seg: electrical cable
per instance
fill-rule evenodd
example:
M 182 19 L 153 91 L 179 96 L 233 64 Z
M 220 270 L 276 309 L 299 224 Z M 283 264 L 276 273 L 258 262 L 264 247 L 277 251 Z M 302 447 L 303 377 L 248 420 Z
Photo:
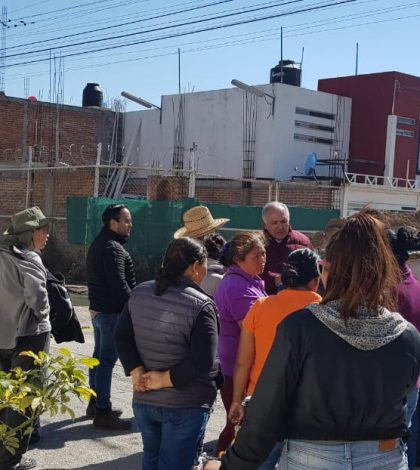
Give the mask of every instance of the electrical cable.
M 306 12 L 324 9 L 334 6 L 342 4 L 354 3 L 358 0 L 339 0 L 341 1 L 329 3 L 322 5 L 305 8 L 299 10 L 291 11 L 287 13 L 278 13 L 257 18 L 242 20 L 221 25 L 206 27 L 200 29 L 173 34 L 159 38 L 151 39 L 146 39 L 139 41 L 128 43 L 122 45 L 105 47 L 89 51 L 76 52 L 69 54 L 63 55 L 63 57 L 69 57 L 81 55 L 124 47 L 151 42 L 153 42 L 164 39 L 169 39 L 203 32 L 216 30 L 239 25 L 248 24 L 269 19 L 277 18 L 296 14 Z M 7 67 L 11 67 L 43 62 L 50 59 L 45 58 L 43 59 L 37 59 L 23 62 L 8 64 Z M 7 59 L 13 56 L 19 56 L 19 54 L 6 56 Z M 46 49 L 41 52 L 51 51 L 50 49 Z M 167 29 L 164 27 L 162 28 L 158 28 L 158 30 Z M 188 24 L 193 24 L 196 22 L 192 22 Z M 42 51 L 33 51 L 37 53 Z M 290 0 L 294 2 L 297 0 Z
M 177 24 L 177 25 L 164 26 L 159 28 L 150 29 L 145 31 L 139 32 L 127 33 L 125 34 L 91 40 L 51 47 L 31 51 L 6 55 L 6 58 L 8 58 L 51 51 L 57 49 L 61 50 L 64 48 L 84 45 L 118 39 L 130 37 L 140 34 L 170 29 L 176 27 L 187 26 L 217 19 L 221 19 L 242 14 L 259 11 L 280 6 L 302 2 L 303 0 L 292 0 L 284 1 L 284 0 L 276 5 L 270 5 L 262 7 L 254 8 L 240 12 L 230 13 L 226 13 L 222 15 L 214 16 L 211 18 L 201 19 Z M 340 0 L 343 2 L 348 3 L 358 1 L 356 0 Z

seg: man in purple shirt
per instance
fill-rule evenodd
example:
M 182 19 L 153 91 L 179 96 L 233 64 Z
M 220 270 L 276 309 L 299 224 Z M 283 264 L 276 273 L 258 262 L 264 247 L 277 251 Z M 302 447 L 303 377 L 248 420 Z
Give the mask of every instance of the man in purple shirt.
M 268 295 L 272 295 L 276 294 L 281 280 L 279 273 L 280 269 L 282 263 L 287 261 L 288 255 L 293 251 L 297 249 L 306 248 L 313 249 L 311 242 L 308 237 L 301 233 L 292 229 L 290 222 L 290 217 L 288 208 L 285 204 L 275 201 L 266 204 L 262 211 L 262 216 L 266 241 L 266 263 L 264 271 L 261 276 L 265 283 L 265 288 Z

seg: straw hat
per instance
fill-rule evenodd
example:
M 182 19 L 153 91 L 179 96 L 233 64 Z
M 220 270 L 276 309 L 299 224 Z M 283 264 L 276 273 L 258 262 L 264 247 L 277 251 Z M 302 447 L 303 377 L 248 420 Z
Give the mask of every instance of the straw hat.
M 216 231 L 231 220 L 226 218 L 214 219 L 206 206 L 196 206 L 186 211 L 183 216 L 184 227 L 177 230 L 174 234 L 174 238 L 177 239 L 183 237 L 200 238 L 211 233 Z

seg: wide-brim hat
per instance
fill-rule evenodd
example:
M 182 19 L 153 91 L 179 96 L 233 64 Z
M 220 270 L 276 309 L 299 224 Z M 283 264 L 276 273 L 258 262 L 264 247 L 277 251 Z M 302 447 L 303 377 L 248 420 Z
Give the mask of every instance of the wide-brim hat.
M 209 209 L 205 206 L 196 206 L 186 211 L 183 216 L 184 227 L 177 230 L 174 234 L 174 238 L 177 239 L 183 237 L 200 238 L 216 231 L 231 220 L 227 218 L 214 219 Z
M 43 213 L 40 208 L 35 206 L 24 210 L 14 214 L 11 218 L 12 225 L 2 234 L 7 235 L 18 235 L 28 231 L 39 229 L 46 226 L 56 219 L 53 217 L 46 217 Z

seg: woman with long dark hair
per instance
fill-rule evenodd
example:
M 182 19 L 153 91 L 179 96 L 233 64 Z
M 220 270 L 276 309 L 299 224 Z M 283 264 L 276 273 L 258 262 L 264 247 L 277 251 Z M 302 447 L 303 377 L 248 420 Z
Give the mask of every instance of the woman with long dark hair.
M 227 470 L 245 470 L 256 469 L 269 453 L 277 441 L 285 440 L 279 469 L 306 470 L 310 469 L 337 470 L 351 468 L 362 470 L 372 469 L 407 470 L 407 460 L 401 439 L 407 435 L 405 420 L 407 395 L 418 379 L 420 368 L 420 336 L 416 328 L 398 313 L 394 313 L 397 287 L 400 279 L 399 269 L 391 250 L 384 225 L 368 213 L 360 213 L 350 217 L 327 245 L 325 265 L 328 270 L 325 295 L 320 305 L 313 304 L 288 316 L 280 324 L 272 347 L 248 408 L 244 423 L 234 444 L 223 459 L 221 467 Z M 209 462 L 205 468 L 210 470 L 219 467 L 216 462 Z
M 214 301 L 199 287 L 207 272 L 207 255 L 204 247 L 199 241 L 188 238 L 178 238 L 169 245 L 156 280 L 140 284 L 133 291 L 119 321 L 115 336 L 118 353 L 126 373 L 132 377 L 134 391 L 133 410 L 143 441 L 143 470 L 191 470 L 217 391 L 217 383 L 220 376 L 220 369 L 217 357 L 218 319 Z

